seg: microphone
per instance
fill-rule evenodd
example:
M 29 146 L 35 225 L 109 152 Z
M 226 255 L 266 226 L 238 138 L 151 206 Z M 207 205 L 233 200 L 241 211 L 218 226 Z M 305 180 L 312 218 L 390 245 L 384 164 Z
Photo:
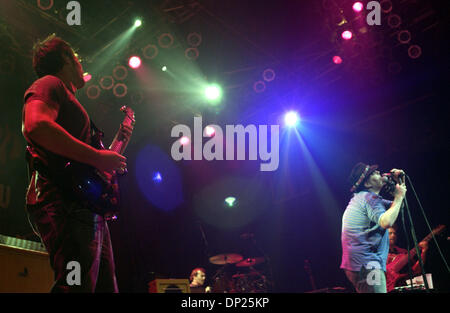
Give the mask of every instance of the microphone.
M 384 173 L 381 175 L 384 183 L 387 183 L 391 178 L 392 180 L 392 174 L 390 173 Z
M 382 178 L 387 181 L 387 180 L 392 179 L 401 179 L 405 177 L 405 173 L 403 171 L 401 172 L 397 175 L 396 175 L 392 172 L 388 173 L 384 173 L 380 176 L 384 177 Z

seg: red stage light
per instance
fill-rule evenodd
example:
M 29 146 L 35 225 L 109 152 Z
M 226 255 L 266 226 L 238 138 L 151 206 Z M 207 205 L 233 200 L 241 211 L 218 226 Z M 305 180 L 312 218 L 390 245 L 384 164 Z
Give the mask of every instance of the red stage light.
M 345 30 L 342 34 L 342 38 L 345 40 L 349 40 L 351 39 L 353 35 L 351 31 L 346 30 L 346 32 Z
M 134 69 L 136 69 L 140 67 L 141 63 L 141 59 L 137 56 L 132 56 L 131 58 L 130 56 L 129 63 L 128 61 L 130 67 Z
M 336 64 L 341 64 L 342 62 L 342 58 L 339 56 L 334 56 L 333 58 L 333 62 Z
M 353 5 L 353 10 L 358 13 L 362 11 L 364 7 L 362 3 L 360 2 L 355 2 Z

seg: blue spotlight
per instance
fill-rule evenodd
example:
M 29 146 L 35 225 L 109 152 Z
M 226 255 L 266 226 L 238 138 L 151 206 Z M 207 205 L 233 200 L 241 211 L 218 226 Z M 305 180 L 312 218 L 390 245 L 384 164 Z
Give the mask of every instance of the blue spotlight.
M 298 124 L 300 119 L 298 113 L 294 111 L 291 111 L 286 113 L 284 118 L 285 124 L 289 127 L 294 127 Z
M 160 173 L 161 172 L 155 172 L 153 177 L 153 181 L 156 183 L 160 183 L 162 181 L 162 177 Z

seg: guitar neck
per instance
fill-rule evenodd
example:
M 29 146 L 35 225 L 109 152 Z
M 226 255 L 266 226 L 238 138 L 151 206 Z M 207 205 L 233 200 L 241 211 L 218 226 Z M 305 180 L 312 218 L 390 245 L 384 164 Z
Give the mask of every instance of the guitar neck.
M 122 155 L 124 152 L 128 144 L 128 143 L 122 135 L 121 137 L 120 130 L 116 135 L 109 149 L 110 150 Z
M 121 131 L 121 129 L 120 128 L 113 140 L 109 148 L 110 150 L 122 155 L 124 153 L 129 141 L 124 135 Z M 126 114 L 124 119 L 122 125 L 133 126 L 135 122 L 134 117 L 134 113 L 131 109 L 124 106 L 120 110 Z

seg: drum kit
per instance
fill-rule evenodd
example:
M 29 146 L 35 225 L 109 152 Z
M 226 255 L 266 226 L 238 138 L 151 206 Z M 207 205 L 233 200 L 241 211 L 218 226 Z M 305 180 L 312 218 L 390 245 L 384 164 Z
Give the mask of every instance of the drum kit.
M 220 254 L 209 258 L 210 263 L 223 266 L 213 275 L 213 292 L 220 293 L 264 293 L 269 291 L 270 285 L 269 280 L 263 274 L 256 270 L 253 266 L 261 264 L 265 262 L 266 258 L 262 257 L 244 258 L 240 254 L 230 253 Z

